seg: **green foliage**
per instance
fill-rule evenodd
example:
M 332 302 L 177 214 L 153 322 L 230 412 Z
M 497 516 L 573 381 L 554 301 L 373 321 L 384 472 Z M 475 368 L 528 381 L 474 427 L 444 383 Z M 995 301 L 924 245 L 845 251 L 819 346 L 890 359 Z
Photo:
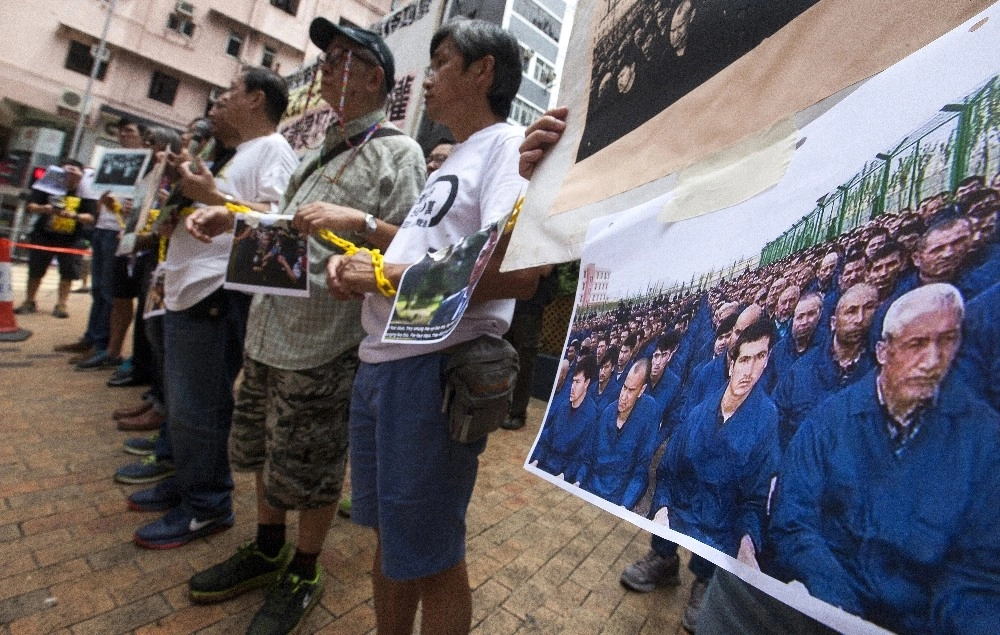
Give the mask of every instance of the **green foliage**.
M 571 296 L 575 296 L 578 287 L 580 260 L 555 265 L 558 281 L 558 288 L 556 293 L 556 297 Z

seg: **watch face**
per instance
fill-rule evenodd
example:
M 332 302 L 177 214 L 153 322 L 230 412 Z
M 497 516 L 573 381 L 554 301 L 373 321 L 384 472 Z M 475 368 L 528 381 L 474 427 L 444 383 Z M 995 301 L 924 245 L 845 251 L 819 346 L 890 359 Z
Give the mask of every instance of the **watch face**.
M 377 229 L 377 222 L 374 216 L 368 213 L 365 218 L 365 224 L 367 232 L 375 232 Z

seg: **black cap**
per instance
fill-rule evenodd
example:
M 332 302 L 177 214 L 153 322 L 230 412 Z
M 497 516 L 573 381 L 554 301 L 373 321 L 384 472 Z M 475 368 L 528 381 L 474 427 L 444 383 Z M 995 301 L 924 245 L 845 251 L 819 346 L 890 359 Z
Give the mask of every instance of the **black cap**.
M 395 84 L 395 74 L 394 59 L 391 51 L 380 35 L 374 32 L 358 28 L 342 25 L 337 25 L 322 17 L 317 17 L 311 23 L 309 33 L 311 41 L 325 52 L 334 36 L 339 34 L 365 49 L 373 54 L 384 72 L 386 93 L 391 92 Z

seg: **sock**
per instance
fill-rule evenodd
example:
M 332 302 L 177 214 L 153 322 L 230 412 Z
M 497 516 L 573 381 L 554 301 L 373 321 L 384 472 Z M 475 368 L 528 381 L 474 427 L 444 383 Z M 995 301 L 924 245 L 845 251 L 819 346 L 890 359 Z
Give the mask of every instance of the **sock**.
M 292 560 L 287 569 L 287 573 L 292 573 L 297 575 L 304 580 L 313 580 L 316 576 L 316 565 L 319 553 L 310 554 L 297 549 Z
M 269 558 L 273 558 L 279 554 L 285 542 L 285 536 L 286 528 L 285 524 L 258 524 L 256 543 L 261 552 Z

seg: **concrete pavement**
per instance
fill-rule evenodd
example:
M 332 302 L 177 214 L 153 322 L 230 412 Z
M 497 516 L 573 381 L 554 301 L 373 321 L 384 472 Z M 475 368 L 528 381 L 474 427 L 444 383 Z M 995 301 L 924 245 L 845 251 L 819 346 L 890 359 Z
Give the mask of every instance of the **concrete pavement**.
M 0 343 L 0 560 L 0 633 L 142 634 L 242 633 L 262 600 L 260 590 L 215 606 L 195 606 L 186 598 L 188 576 L 228 556 L 255 533 L 253 479 L 237 473 L 235 499 L 237 523 L 233 529 L 175 550 L 147 551 L 131 543 L 133 530 L 157 516 L 128 511 L 124 498 L 138 487 L 114 483 L 113 470 L 135 458 L 120 451 L 126 434 L 116 430 L 110 416 L 113 409 L 138 402 L 143 388 L 106 388 L 107 372 L 77 372 L 66 363 L 67 355 L 52 353 L 55 344 L 73 341 L 82 334 L 90 304 L 89 294 L 71 294 L 70 319 L 54 319 L 56 271 L 50 271 L 39 295 L 39 314 L 18 317 L 19 324 L 35 333 L 22 343 Z M 526 428 L 515 432 L 501 430 L 490 436 L 469 515 L 468 559 L 474 599 L 473 632 L 481 634 L 536 633 L 681 633 L 680 616 L 687 598 L 690 575 L 683 567 L 684 585 L 643 595 L 628 592 L 617 582 L 621 570 L 647 550 L 649 535 L 525 472 L 521 466 L 539 426 L 545 404 L 533 400 Z M 369 574 L 374 546 L 373 533 L 338 517 L 328 536 L 321 562 L 327 574 L 325 595 L 304 626 L 303 633 L 370 633 L 375 627 Z M 15 263 L 13 273 L 16 302 L 22 300 L 26 268 Z M 293 513 L 289 536 L 296 535 Z

